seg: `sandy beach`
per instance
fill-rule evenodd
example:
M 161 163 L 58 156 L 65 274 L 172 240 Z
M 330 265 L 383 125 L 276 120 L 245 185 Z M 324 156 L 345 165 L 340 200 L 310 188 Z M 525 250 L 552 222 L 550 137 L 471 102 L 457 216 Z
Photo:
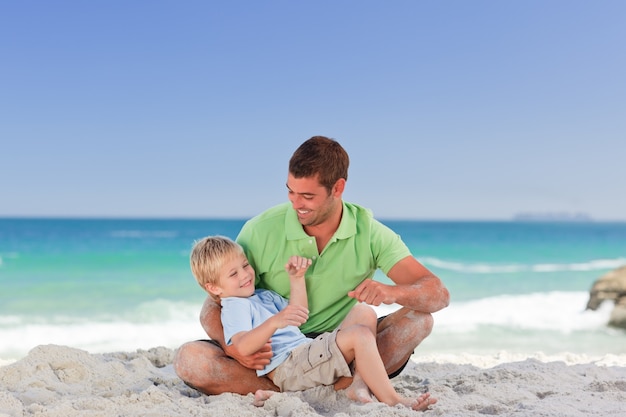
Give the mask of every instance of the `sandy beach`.
M 185 385 L 174 373 L 171 364 L 174 351 L 164 347 L 128 352 L 93 354 L 67 346 L 42 345 L 35 348 L 23 359 L 0 367 L 0 417 L 47 416 L 53 417 L 118 416 L 337 416 L 346 417 L 409 416 L 418 413 L 399 406 L 391 407 L 378 403 L 356 404 L 329 387 L 321 387 L 303 392 L 278 394 L 268 400 L 263 408 L 253 407 L 251 395 L 224 394 L 215 396 L 202 395 Z M 509 416 L 599 416 L 624 415 L 626 400 L 626 355 L 607 355 L 600 358 L 564 354 L 557 357 L 549 357 L 539 354 L 530 357 L 518 358 L 503 353 L 495 356 L 473 356 L 469 355 L 414 357 L 402 374 L 393 380 L 396 389 L 406 395 L 427 390 L 440 401 L 425 415 L 442 416 L 479 416 L 486 415 Z

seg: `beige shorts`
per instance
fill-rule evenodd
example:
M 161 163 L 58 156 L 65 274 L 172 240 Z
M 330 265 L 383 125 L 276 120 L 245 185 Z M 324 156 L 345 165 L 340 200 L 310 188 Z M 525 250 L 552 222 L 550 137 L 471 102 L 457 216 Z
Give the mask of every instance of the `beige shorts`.
M 331 385 L 343 376 L 352 377 L 352 372 L 336 342 L 338 329 L 330 333 L 323 333 L 309 343 L 299 346 L 291 352 L 290 356 L 275 370 L 273 377 L 274 384 L 282 391 L 299 391 L 322 385 Z

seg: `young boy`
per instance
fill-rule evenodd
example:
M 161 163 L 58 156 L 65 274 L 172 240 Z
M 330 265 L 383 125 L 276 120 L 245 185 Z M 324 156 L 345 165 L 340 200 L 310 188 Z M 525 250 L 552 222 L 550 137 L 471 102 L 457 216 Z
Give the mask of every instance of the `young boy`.
M 204 238 L 194 245 L 190 258 L 191 269 L 200 286 L 220 303 L 225 343 L 236 345 L 240 352 L 251 354 L 257 351 L 271 339 L 273 356 L 269 365 L 257 372 L 258 376 L 268 376 L 281 391 L 298 391 L 321 385 L 330 385 L 343 376 L 354 376 L 353 384 L 365 384 L 378 400 L 389 405 L 401 404 L 416 410 L 425 410 L 437 401 L 425 393 L 414 399 L 404 398 L 395 391 L 388 377 L 376 345 L 376 315 L 372 307 L 357 303 L 336 331 L 318 336 L 315 340 L 307 339 L 297 327 L 308 320 L 308 305 L 305 281 L 305 273 L 313 261 L 299 256 L 292 256 L 285 266 L 291 284 L 289 301 L 272 291 L 261 289 L 255 290 L 255 274 L 240 246 L 230 239 L 218 236 Z M 259 390 L 255 394 L 255 405 L 261 406 L 273 391 Z M 355 375 L 350 371 L 350 362 L 354 365 Z

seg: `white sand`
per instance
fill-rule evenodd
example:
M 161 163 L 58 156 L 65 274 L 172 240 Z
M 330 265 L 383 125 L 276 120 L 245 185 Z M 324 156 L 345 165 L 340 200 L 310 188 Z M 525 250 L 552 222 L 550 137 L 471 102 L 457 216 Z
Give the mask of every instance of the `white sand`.
M 326 416 L 349 417 L 407 416 L 420 414 L 401 407 L 390 407 L 380 404 L 357 404 L 350 401 L 341 393 L 326 386 L 304 392 L 277 394 L 268 400 L 263 408 L 253 407 L 251 395 L 224 394 L 216 396 L 204 396 L 189 388 L 174 375 L 171 364 L 174 352 L 170 349 L 160 348 L 130 353 L 90 354 L 84 351 L 64 346 L 48 345 L 34 348 L 25 358 L 0 368 L 0 417 L 45 416 L 51 417 L 130 416 L 161 417 L 169 416 Z M 626 416 L 626 355 L 604 357 L 600 359 L 564 354 L 557 360 L 540 355 L 530 358 L 516 358 L 504 353 L 493 357 L 467 356 L 414 358 L 402 375 L 394 379 L 395 388 L 406 395 L 428 389 L 440 402 L 424 415 L 445 416 Z

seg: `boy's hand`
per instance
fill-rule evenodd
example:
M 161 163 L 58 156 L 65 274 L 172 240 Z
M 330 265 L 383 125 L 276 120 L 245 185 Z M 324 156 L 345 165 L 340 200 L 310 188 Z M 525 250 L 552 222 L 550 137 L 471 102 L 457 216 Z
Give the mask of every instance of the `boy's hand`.
M 283 328 L 287 326 L 294 326 L 298 327 L 303 324 L 308 320 L 308 316 L 309 312 L 307 308 L 303 306 L 293 304 L 289 304 L 282 310 L 276 314 L 271 318 L 274 322 L 276 328 Z
M 299 256 L 291 256 L 288 262 L 285 266 L 285 268 L 291 278 L 303 278 L 307 269 L 312 263 L 311 259 Z

